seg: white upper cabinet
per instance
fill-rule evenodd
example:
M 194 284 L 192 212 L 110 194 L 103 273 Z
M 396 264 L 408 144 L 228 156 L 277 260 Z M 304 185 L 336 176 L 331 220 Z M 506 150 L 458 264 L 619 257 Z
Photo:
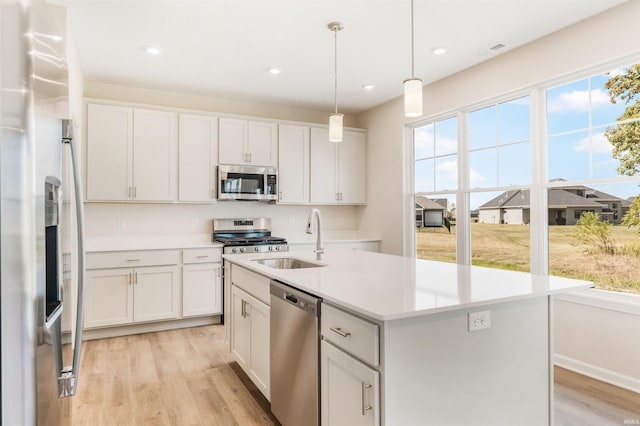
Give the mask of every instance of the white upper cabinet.
M 149 110 L 134 109 L 133 180 L 133 199 L 141 201 L 171 201 L 176 199 L 177 187 L 177 114 L 168 112 Z
M 366 171 L 366 158 L 365 135 L 361 132 L 345 130 L 343 134 L 343 141 L 339 143 L 329 142 L 328 129 L 320 128 L 311 128 L 310 165 L 310 203 L 327 204 L 364 204 L 366 200 L 365 175 Z
M 216 169 L 218 161 L 218 121 L 216 117 L 180 114 L 179 119 L 179 167 L 178 174 L 179 189 L 178 200 L 186 202 L 210 202 L 216 200 Z
M 219 163 L 224 164 L 266 166 L 277 167 L 277 124 L 269 122 L 261 122 L 227 118 L 221 118 L 219 124 Z
M 278 202 L 283 204 L 285 203 L 300 204 L 309 202 L 309 181 L 310 177 L 309 173 L 310 131 L 309 127 L 289 125 L 279 125 L 278 154 L 278 183 L 279 187 L 278 198 Z
M 175 201 L 177 191 L 177 115 L 170 112 L 130 108 L 126 107 L 88 104 L 87 157 L 87 201 Z
M 126 200 L 131 199 L 132 180 L 133 109 L 124 107 L 89 104 L 88 109 L 87 137 L 88 141 L 87 150 L 87 200 L 106 201 Z

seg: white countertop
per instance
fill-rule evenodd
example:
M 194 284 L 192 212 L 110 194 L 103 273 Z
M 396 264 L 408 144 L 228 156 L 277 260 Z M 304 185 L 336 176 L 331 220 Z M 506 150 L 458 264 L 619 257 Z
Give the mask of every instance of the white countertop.
M 591 282 L 558 277 L 548 277 L 519 272 L 472 266 L 468 267 L 453 264 L 354 250 L 329 249 L 323 256 L 324 267 L 301 269 L 277 269 L 265 266 L 250 260 L 261 258 L 291 257 L 315 261 L 315 252 L 299 252 L 275 255 L 274 253 L 222 255 L 229 261 L 261 274 L 321 297 L 325 300 L 375 319 L 385 321 L 460 309 L 478 307 L 490 304 L 544 296 L 573 289 L 593 287 Z
M 222 247 L 222 244 L 211 242 L 211 234 L 194 234 L 190 235 L 127 235 L 92 237 L 85 238 L 85 252 L 99 252 L 118 251 L 141 250 L 175 249 L 198 248 Z

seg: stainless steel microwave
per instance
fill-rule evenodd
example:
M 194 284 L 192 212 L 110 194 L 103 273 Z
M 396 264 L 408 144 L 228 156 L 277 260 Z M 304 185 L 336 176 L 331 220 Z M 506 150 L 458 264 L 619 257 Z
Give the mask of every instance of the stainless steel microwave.
M 242 200 L 269 201 L 277 199 L 277 169 L 270 167 L 240 166 L 221 165 L 218 168 L 218 199 L 223 200 Z

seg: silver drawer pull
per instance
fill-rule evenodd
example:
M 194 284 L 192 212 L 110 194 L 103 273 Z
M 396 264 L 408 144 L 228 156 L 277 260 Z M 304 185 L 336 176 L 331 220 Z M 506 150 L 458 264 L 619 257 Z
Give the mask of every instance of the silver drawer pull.
M 140 259 L 127 259 L 128 262 L 131 262 L 140 261 Z
M 206 255 L 198 255 L 197 258 L 207 258 L 210 256 Z
M 372 410 L 372 406 L 370 405 L 366 405 L 366 389 L 368 389 L 372 387 L 372 385 L 367 383 L 368 382 L 363 381 L 362 384 L 362 415 L 365 416 L 367 411 Z
M 337 327 L 331 327 L 330 330 L 343 337 L 348 337 L 352 334 L 350 332 L 342 330 L 341 328 Z

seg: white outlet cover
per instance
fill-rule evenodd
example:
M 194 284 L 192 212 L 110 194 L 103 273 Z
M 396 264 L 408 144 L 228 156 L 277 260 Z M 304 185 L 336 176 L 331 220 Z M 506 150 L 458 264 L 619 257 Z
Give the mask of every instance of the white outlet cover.
M 468 331 L 472 332 L 484 329 L 487 329 L 491 327 L 491 312 L 487 310 L 488 311 L 469 312 L 468 317 Z

